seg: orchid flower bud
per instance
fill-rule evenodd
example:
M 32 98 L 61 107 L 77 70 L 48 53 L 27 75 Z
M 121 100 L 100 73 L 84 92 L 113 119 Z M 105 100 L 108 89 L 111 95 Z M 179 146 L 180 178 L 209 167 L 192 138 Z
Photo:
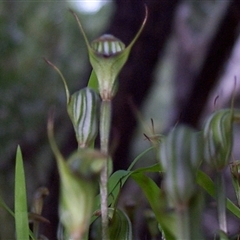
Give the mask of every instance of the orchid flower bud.
M 90 148 L 82 148 L 84 149 L 80 149 L 71 155 L 67 162 L 68 167 L 70 168 L 72 172 L 76 174 L 78 176 L 86 180 L 96 180 L 98 177 L 103 167 L 104 162 L 105 162 L 107 157 L 105 154 L 98 150 Z
M 117 76 L 125 63 L 127 61 L 128 55 L 124 54 L 125 45 L 120 40 L 109 34 L 105 34 L 92 42 L 91 47 L 92 54 L 89 53 L 90 62 L 97 76 L 99 92 L 103 100 L 111 100 L 115 94 L 116 90 L 116 84 L 117 84 L 116 80 Z
M 98 132 L 99 113 L 100 109 L 100 99 L 97 93 L 93 90 L 89 88 L 84 88 L 79 91 L 75 92 L 74 94 L 70 96 L 69 102 L 67 106 L 68 113 L 73 125 L 78 143 L 80 148 L 84 148 L 92 145 L 95 139 Z
M 165 172 L 164 185 L 166 193 L 171 203 L 175 206 L 182 206 L 186 205 L 194 194 L 196 190 L 196 172 L 201 162 L 202 158 L 202 138 L 200 134 L 195 132 L 191 129 L 185 126 L 178 126 L 170 132 L 166 138 L 163 138 L 160 148 L 160 165 L 161 163 Z
M 217 170 L 221 170 L 227 166 L 230 156 L 232 150 L 233 140 L 233 109 L 223 109 L 225 110 L 220 110 L 213 113 L 208 119 L 204 127 L 204 133 L 203 131 L 205 141 L 204 154 L 204 158 L 207 163 L 212 167 Z
M 76 136 L 79 147 L 80 148 L 91 146 L 95 139 L 98 132 L 99 113 L 100 109 L 100 99 L 98 94 L 92 89 L 87 87 L 80 90 L 71 95 L 70 94 L 67 83 L 63 75 L 59 69 L 52 63 L 46 59 L 45 60 L 48 64 L 55 69 L 61 78 L 64 85 L 66 96 L 67 110 L 75 131 Z
M 60 195 L 59 212 L 60 220 L 66 230 L 69 239 L 78 240 L 83 238 L 89 227 L 94 205 L 95 197 L 97 193 L 98 182 L 98 178 L 106 160 L 106 156 L 96 150 L 90 149 L 80 149 L 70 157 L 68 161 L 65 160 L 58 148 L 53 135 L 53 121 L 51 118 L 48 123 L 48 135 L 51 147 L 56 159 L 60 177 Z
M 139 30 L 130 44 L 126 48 L 123 42 L 113 36 L 108 34 L 104 35 L 99 38 L 95 40 L 90 44 L 86 36 L 82 26 L 76 14 L 72 12 L 77 21 L 86 43 L 88 49 L 89 57 L 90 62 L 97 77 L 98 81 L 99 92 L 102 99 L 106 101 L 112 99 L 115 94 L 116 90 L 116 79 L 120 71 L 126 62 L 130 53 L 130 51 L 142 31 L 147 19 L 147 7 L 146 12 L 144 20 Z

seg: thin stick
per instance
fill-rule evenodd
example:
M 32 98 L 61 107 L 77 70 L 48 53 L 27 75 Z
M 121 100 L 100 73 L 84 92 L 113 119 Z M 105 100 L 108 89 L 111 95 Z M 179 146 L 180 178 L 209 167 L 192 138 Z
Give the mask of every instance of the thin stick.
M 106 161 L 103 169 L 102 170 L 100 178 L 100 184 L 101 206 L 102 228 L 102 239 L 105 240 L 109 239 L 108 234 L 108 191 L 107 187 L 108 181 L 108 163 L 109 159 L 106 159 Z M 109 140 L 111 121 L 111 101 L 102 101 L 101 105 L 100 126 L 100 141 L 101 151 L 108 156 L 109 152 Z
M 217 172 L 216 180 L 217 196 L 217 203 L 218 215 L 219 227 L 223 232 L 227 233 L 227 227 L 226 210 L 226 199 L 225 188 L 225 184 L 224 180 L 223 171 L 218 171 L 220 172 Z

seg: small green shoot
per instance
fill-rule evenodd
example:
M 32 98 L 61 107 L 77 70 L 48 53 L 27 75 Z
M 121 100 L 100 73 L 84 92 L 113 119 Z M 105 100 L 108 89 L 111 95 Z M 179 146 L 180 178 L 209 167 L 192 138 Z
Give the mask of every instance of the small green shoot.
M 19 146 L 18 145 L 16 157 L 15 176 L 15 217 L 16 235 L 17 239 L 29 239 L 29 232 L 28 217 L 27 202 L 26 189 L 25 176 L 23 164 L 23 160 L 21 150 Z

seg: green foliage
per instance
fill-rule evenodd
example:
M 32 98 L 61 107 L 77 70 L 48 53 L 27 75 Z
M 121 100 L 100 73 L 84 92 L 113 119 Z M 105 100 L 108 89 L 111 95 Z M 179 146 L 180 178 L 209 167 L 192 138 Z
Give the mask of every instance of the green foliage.
M 108 229 L 109 231 L 109 238 L 112 239 L 131 240 L 132 238 L 132 225 L 128 217 L 125 212 L 120 209 L 116 208 L 108 208 L 108 214 L 109 220 L 110 220 Z M 99 216 L 91 225 L 91 234 L 90 236 L 92 240 L 98 240 L 100 235 L 101 235 L 101 219 Z
M 208 175 L 201 171 L 198 171 L 197 180 L 198 184 L 211 196 L 215 198 L 216 198 L 216 186 L 215 186 L 213 181 L 212 180 Z M 239 207 L 238 207 L 229 199 L 227 199 L 227 206 L 228 210 L 232 212 L 234 215 L 240 219 L 240 211 Z
M 174 221 L 174 216 L 173 216 L 166 211 L 167 209 L 167 203 L 165 198 L 161 190 L 160 189 L 153 180 L 148 177 L 143 174 L 145 173 L 138 173 L 132 175 L 133 179 L 140 185 L 147 198 L 150 205 L 154 213 L 157 220 L 160 225 L 166 239 L 175 239 L 177 233 L 175 232 L 176 228 Z
M 14 208 L 15 215 L 14 213 L 15 218 L 16 234 L 17 239 L 28 239 L 29 235 L 28 218 L 27 201 L 25 177 L 22 155 L 20 148 L 18 146 L 16 158 L 15 179 L 15 197 L 14 195 L 15 201 L 15 210 Z
M 232 149 L 233 141 L 233 129 L 232 131 L 233 125 L 233 109 L 224 109 L 215 112 L 209 117 L 204 127 L 203 133 L 204 135 L 204 139 L 206 142 L 204 150 L 204 158 L 207 163 L 212 167 L 217 170 L 221 170 L 227 166 Z
M 216 200 L 219 210 L 219 235 L 221 239 L 228 239 L 225 214 L 226 208 L 240 219 L 240 208 L 225 196 L 224 181 L 222 170 L 228 166 L 233 143 L 232 131 L 234 122 L 236 118 L 234 109 L 230 109 L 217 111 L 208 118 L 202 131 L 197 132 L 189 127 L 178 125 L 165 136 L 156 135 L 152 142 L 153 146 L 147 149 L 135 158 L 127 170 L 120 170 L 112 173 L 111 164 L 112 160 L 109 145 L 111 123 L 112 99 L 116 92 L 116 78 L 126 61 L 133 45 L 144 27 L 147 17 L 147 9 L 146 16 L 139 31 L 128 47 L 115 37 L 106 35 L 97 39 L 90 45 L 77 15 L 73 13 L 79 25 L 89 52 L 89 58 L 93 68 L 87 87 L 70 94 L 65 78 L 59 69 L 48 60 L 45 61 L 54 68 L 62 79 L 65 89 L 67 110 L 73 125 L 79 146 L 67 160 L 61 153 L 54 138 L 53 127 L 53 115 L 48 118 L 48 137 L 50 145 L 55 157 L 60 178 L 59 226 L 60 238 L 77 240 L 82 239 L 124 239 L 128 240 L 133 239 L 133 226 L 126 212 L 118 207 L 118 201 L 122 188 L 130 177 L 137 183 L 148 202 L 158 226 L 158 230 L 164 239 L 190 239 L 203 239 L 203 233 L 200 226 L 204 202 L 203 189 Z M 13 212 L 0 197 L 0 206 L 7 210 L 15 219 L 15 229 L 17 239 L 39 238 L 37 222 L 49 222 L 41 216 L 44 193 L 34 202 L 33 212 L 28 213 L 28 209 L 24 169 L 21 151 L 19 146 L 16 155 L 15 182 L 15 204 Z M 140 168 L 135 167 L 136 163 L 150 151 L 157 153 L 156 162 L 152 165 Z M 203 160 L 216 170 L 219 177 L 215 183 L 208 175 L 201 170 Z M 231 167 L 236 194 L 239 198 L 239 165 L 235 162 Z M 153 173 L 162 178 L 161 187 L 148 173 Z M 98 132 L 100 136 L 100 149 L 93 148 Z M 34 224 L 34 234 L 29 229 L 29 224 L 32 220 Z

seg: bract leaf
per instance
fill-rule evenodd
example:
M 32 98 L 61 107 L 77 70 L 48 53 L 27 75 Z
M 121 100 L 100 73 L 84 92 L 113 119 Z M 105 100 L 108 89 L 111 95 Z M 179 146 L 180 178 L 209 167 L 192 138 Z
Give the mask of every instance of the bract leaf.
M 171 212 L 167 211 L 167 203 L 166 198 L 161 190 L 152 179 L 146 176 L 141 172 L 136 172 L 138 173 L 133 173 L 131 176 L 137 183 L 141 188 L 145 195 L 155 215 L 157 220 L 160 225 L 161 229 L 164 233 L 165 239 L 177 239 L 175 229 L 177 229 L 175 225 L 176 222 L 175 217 Z
M 25 175 L 21 150 L 19 146 L 18 145 L 16 157 L 15 176 L 15 221 L 16 233 L 17 239 L 29 239 L 29 229 L 28 220 L 27 201 L 26 190 Z
M 109 239 L 124 240 L 132 240 L 132 228 L 131 223 L 127 215 L 121 210 L 120 209 L 108 208 L 109 228 L 108 226 L 109 235 Z M 91 225 L 90 230 L 90 239 L 94 240 L 98 240 L 100 235 L 101 235 L 101 216 L 99 216 L 99 217 L 95 219 Z
M 110 239 L 132 240 L 132 226 L 130 220 L 127 215 L 126 213 L 119 209 L 113 209 L 111 208 L 107 210 L 110 212 L 108 213 L 113 215 L 111 219 L 110 217 L 109 228 L 109 235 Z
M 197 176 L 197 183 L 211 196 L 215 198 L 216 196 L 215 191 L 216 193 L 216 187 L 211 179 L 208 175 L 203 172 L 199 170 Z M 228 210 L 232 212 L 233 214 L 239 218 L 240 218 L 240 210 L 231 200 L 227 199 L 227 206 Z
M 88 87 L 91 88 L 97 93 L 99 92 L 98 87 L 98 82 L 96 74 L 94 70 L 92 70 L 88 83 Z

